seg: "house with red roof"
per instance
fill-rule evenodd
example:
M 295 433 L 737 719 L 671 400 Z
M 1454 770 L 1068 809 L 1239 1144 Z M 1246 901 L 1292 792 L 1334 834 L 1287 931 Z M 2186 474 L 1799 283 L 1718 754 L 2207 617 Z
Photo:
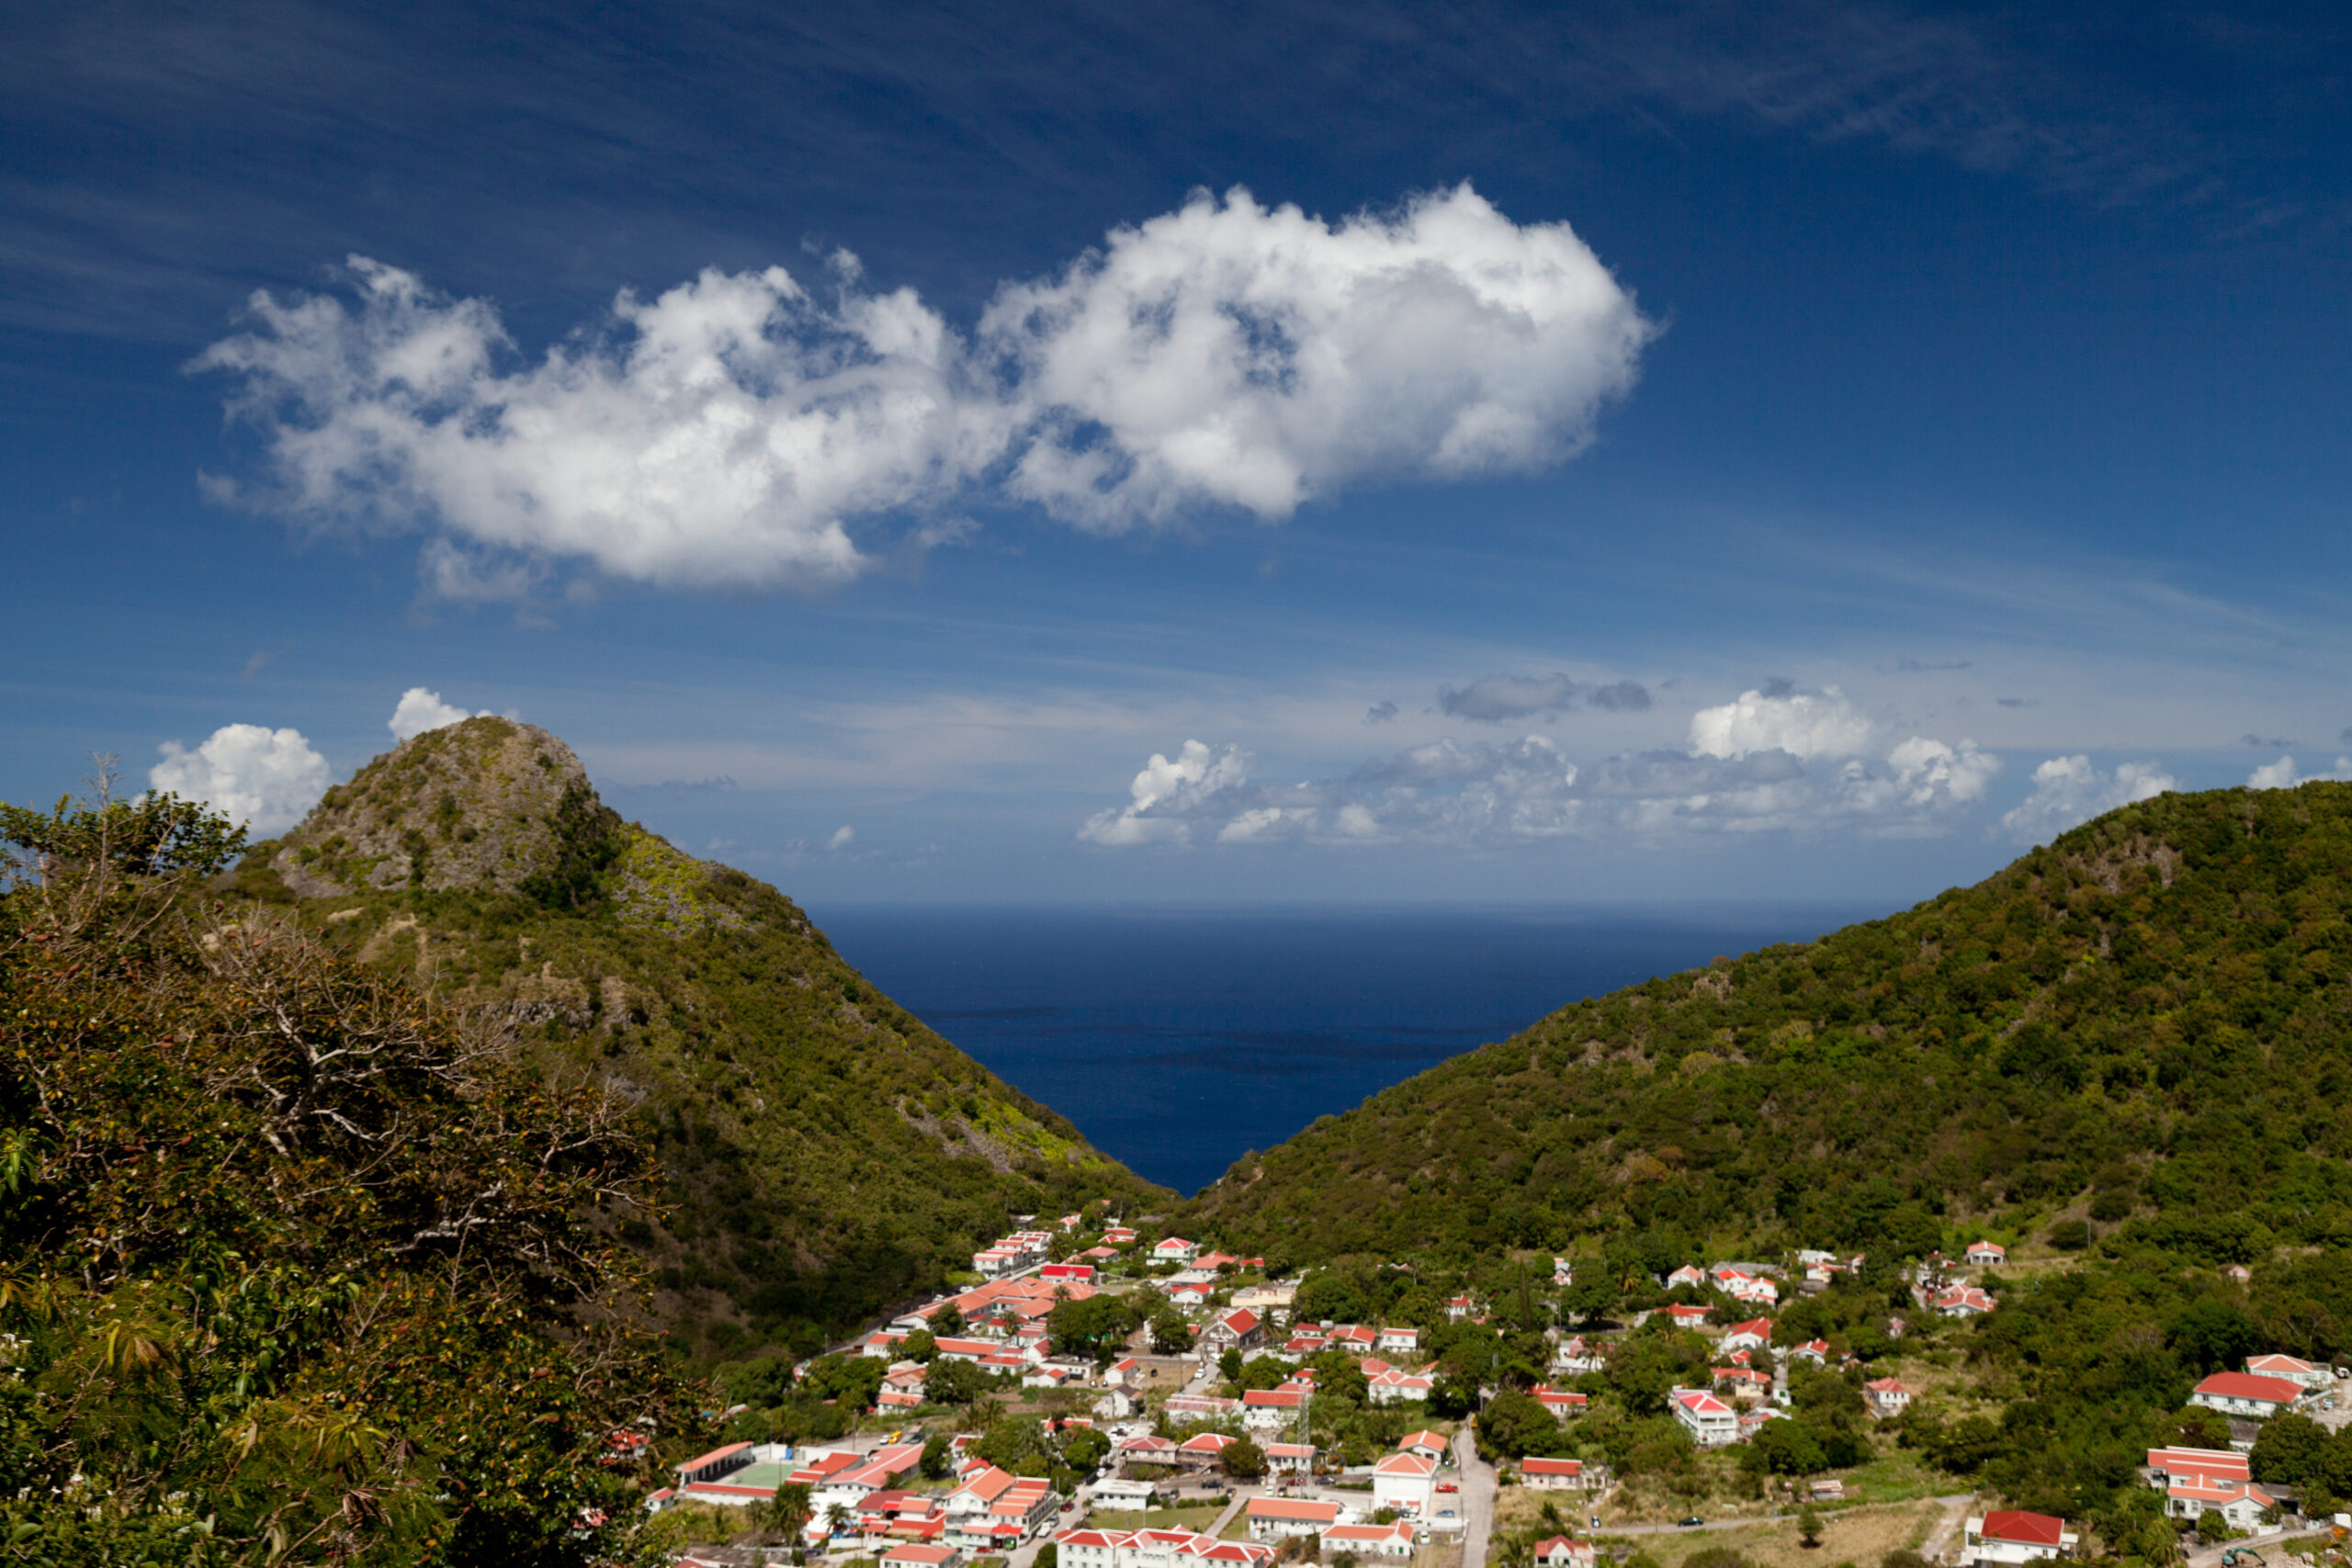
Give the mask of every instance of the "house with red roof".
M 1177 1236 L 1169 1236 L 1158 1242 L 1151 1250 L 1151 1257 L 1155 1262 L 1169 1262 L 1190 1263 L 1198 1256 L 1200 1249 L 1198 1244 Z
M 1708 1390 L 1676 1389 L 1669 1394 L 1669 1409 L 1700 1448 L 1725 1447 L 1739 1440 L 1738 1416 L 1734 1409 Z
M 1764 1348 L 1770 1345 L 1773 1327 L 1772 1321 L 1767 1318 L 1756 1318 L 1735 1325 L 1725 1332 L 1719 1342 L 1720 1348 L 1729 1351 Z
M 1305 1476 L 1312 1473 L 1318 1452 L 1317 1446 L 1310 1443 L 1281 1442 L 1269 1441 L 1262 1446 L 1270 1472 L 1279 1474 Z
M 1218 1419 L 1237 1415 L 1240 1408 L 1240 1401 L 1213 1395 L 1176 1394 L 1169 1397 L 1161 1407 L 1170 1424 L 1182 1424 L 1206 1419 Z
M 1096 1272 L 1095 1268 L 1090 1263 L 1065 1260 L 1060 1262 L 1050 1262 L 1038 1269 L 1039 1279 L 1066 1282 L 1094 1283 Z
M 2332 1392 L 2335 1382 L 2332 1369 L 2328 1364 L 2312 1362 L 2282 1354 L 2272 1353 L 2248 1358 L 2243 1370 L 2247 1373 L 2295 1382 L 2316 1393 Z
M 1204 1350 L 1213 1354 L 1228 1348 L 1245 1350 L 1262 1346 L 1266 1338 L 1265 1325 L 1259 1314 L 1246 1308 L 1233 1308 L 1212 1318 L 1202 1329 L 1199 1339 Z
M 1277 1542 L 1294 1536 L 1318 1535 L 1338 1522 L 1339 1503 L 1317 1500 L 1254 1496 L 1244 1506 L 1251 1540 L 1261 1542 Z
M 1936 1293 L 1931 1300 L 1932 1309 L 1946 1318 L 1961 1318 L 1989 1314 L 1995 1310 L 1997 1303 L 1990 1294 L 1980 1288 L 1970 1286 L 1953 1286 Z
M 1404 1402 L 1425 1403 L 1430 1397 L 1433 1385 L 1433 1380 L 1396 1371 L 1392 1369 L 1367 1379 L 1367 1396 L 1371 1404 L 1383 1404 Z
M 1807 1360 L 1816 1367 L 1825 1365 L 1829 1348 L 1825 1338 L 1815 1338 L 1805 1342 L 1790 1347 L 1787 1353 L 1792 1359 Z
M 1474 1298 L 1467 1293 L 1447 1299 L 1445 1309 L 1449 1321 L 1459 1322 L 1471 1318 L 1476 1311 Z
M 1998 1267 L 2006 1263 L 2006 1247 L 1999 1244 L 1981 1239 L 1970 1245 L 1963 1255 L 1967 1264 L 1977 1267 Z
M 2233 1450 L 2216 1450 L 2192 1448 L 2168 1447 L 2147 1450 L 2146 1472 L 2149 1485 L 2161 1491 L 2177 1480 L 2203 1477 L 2241 1483 L 2250 1479 L 2250 1456 Z
M 1433 1461 L 1442 1463 L 1449 1450 L 1449 1441 L 1443 1435 L 1430 1429 L 1422 1429 L 1407 1434 L 1398 1440 L 1396 1446 L 1396 1451 L 1418 1454 Z
M 1391 1508 L 1422 1518 L 1429 1517 L 1434 1494 L 1437 1461 L 1415 1452 L 1397 1452 L 1385 1457 L 1373 1467 L 1374 1507 Z
M 1663 1308 L 1663 1312 L 1677 1326 L 1694 1329 L 1711 1321 L 1711 1309 L 1702 1305 L 1674 1303 Z
M 1907 1387 L 1895 1379 L 1889 1377 L 1866 1382 L 1862 1390 L 1864 1400 L 1873 1415 L 1883 1417 L 1891 1417 L 1906 1410 L 1912 1395 Z
M 880 1568 L 956 1568 L 963 1560 L 963 1553 L 955 1548 L 941 1545 L 909 1544 L 892 1548 L 879 1557 Z
M 1586 1413 L 1589 1405 L 1589 1396 L 1580 1392 L 1556 1389 L 1547 1384 L 1539 1384 L 1532 1392 L 1532 1396 L 1564 1424 L 1569 1417 Z
M 2064 1518 L 2020 1510 L 1996 1510 L 1965 1519 L 1963 1556 L 1976 1563 L 2021 1563 L 2070 1555 L 2080 1540 L 2076 1534 L 2067 1531 Z
M 1521 1461 L 1521 1478 L 1522 1484 L 1532 1489 L 1545 1490 L 1582 1490 L 1593 1483 L 1580 1460 L 1530 1456 Z
M 1415 1528 L 1408 1521 L 1398 1520 L 1386 1525 L 1366 1524 L 1334 1525 L 1320 1532 L 1320 1550 L 1328 1559 L 1346 1551 L 1360 1559 L 1374 1558 L 1409 1560 L 1416 1551 Z
M 2301 1383 L 2285 1379 L 2245 1373 L 2219 1372 L 2205 1378 L 2191 1393 L 2188 1402 L 2229 1415 L 2259 1421 L 2298 1406 L 2312 1392 Z
M 1378 1332 L 1375 1348 L 1385 1354 L 1418 1355 L 1419 1348 L 1419 1328 L 1411 1326 L 1392 1325 L 1382 1327 Z
M 1532 1560 L 1546 1568 L 1594 1568 L 1597 1553 L 1593 1544 L 1576 1540 L 1565 1536 L 1556 1536 L 1539 1542 L 1532 1548 Z

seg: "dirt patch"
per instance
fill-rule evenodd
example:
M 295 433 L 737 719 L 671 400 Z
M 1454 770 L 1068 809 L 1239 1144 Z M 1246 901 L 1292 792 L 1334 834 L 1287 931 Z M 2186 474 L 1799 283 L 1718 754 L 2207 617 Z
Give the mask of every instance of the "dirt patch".
M 1794 1518 L 1732 1529 L 1665 1533 L 1632 1538 L 1667 1568 L 1675 1568 L 1699 1551 L 1718 1547 L 1733 1550 L 1759 1568 L 1826 1568 L 1838 1563 L 1876 1564 L 1890 1551 L 1917 1549 L 1925 1540 L 1942 1512 L 1938 1504 L 1919 1503 L 1821 1512 L 1822 1543 L 1810 1551 L 1801 1545 Z

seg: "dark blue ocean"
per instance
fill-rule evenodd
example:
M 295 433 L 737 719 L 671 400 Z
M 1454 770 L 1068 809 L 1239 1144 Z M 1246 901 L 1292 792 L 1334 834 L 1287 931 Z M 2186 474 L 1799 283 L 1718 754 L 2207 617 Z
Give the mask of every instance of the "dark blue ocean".
M 1190 1193 L 1217 1178 L 1245 1151 L 1271 1147 L 1312 1122 L 1456 1054 L 1508 1035 L 1570 1001 L 1774 942 L 1805 939 L 1886 911 L 1816 906 L 1667 910 L 1384 908 L 1380 910 L 857 906 L 811 910 L 841 953 L 876 985 L 1001 1077 L 1068 1117 L 1095 1144 L 1146 1177 Z

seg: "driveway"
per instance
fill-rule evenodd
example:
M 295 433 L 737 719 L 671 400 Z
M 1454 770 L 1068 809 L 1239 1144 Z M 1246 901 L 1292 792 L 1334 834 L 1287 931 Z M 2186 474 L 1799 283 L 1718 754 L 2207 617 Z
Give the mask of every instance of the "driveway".
M 1490 1540 L 1497 1481 L 1496 1469 L 1478 1456 L 1470 1425 L 1465 1423 L 1454 1437 L 1453 1450 L 1460 1475 L 1462 1506 L 1464 1522 L 1463 1568 L 1484 1568 Z

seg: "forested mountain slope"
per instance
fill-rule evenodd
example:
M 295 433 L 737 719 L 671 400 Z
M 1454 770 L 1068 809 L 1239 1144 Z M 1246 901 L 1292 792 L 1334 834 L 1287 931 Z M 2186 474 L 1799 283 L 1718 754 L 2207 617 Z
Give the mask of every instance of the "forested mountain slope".
M 1776 947 L 1566 1007 L 1518 1036 L 1453 1059 L 1238 1166 L 1176 1218 L 1230 1247 L 1306 1263 L 1350 1254 L 1559 1247 L 1629 1231 L 1695 1249 L 1709 1241 L 1746 1257 L 1780 1245 L 1862 1247 L 1965 1224 L 2123 1249 L 2141 1243 L 2211 1263 L 2255 1258 L 2277 1245 L 2352 1241 L 2352 1121 L 2343 1111 L 2352 1063 L 2352 785 L 2317 782 L 2294 790 L 2168 795 L 2095 819 L 1976 886 L 1806 944 Z
M 1134 1204 L 1170 1199 L 1091 1147 L 1067 1122 L 1002 1082 L 863 981 L 790 899 L 735 870 L 693 859 L 602 806 L 571 751 L 548 732 L 499 718 L 478 718 L 413 738 L 337 788 L 284 840 L 254 847 L 227 886 L 237 894 L 295 906 L 302 921 L 374 965 L 411 971 L 443 1006 L 504 1020 L 528 1032 L 556 1072 L 607 1087 L 629 1100 L 656 1142 L 674 1210 L 665 1225 L 630 1224 L 626 1235 L 656 1264 L 671 1319 L 708 1348 L 772 1341 L 808 1348 L 897 1297 L 934 1285 L 1019 1213 L 1064 1210 L 1091 1197 Z

